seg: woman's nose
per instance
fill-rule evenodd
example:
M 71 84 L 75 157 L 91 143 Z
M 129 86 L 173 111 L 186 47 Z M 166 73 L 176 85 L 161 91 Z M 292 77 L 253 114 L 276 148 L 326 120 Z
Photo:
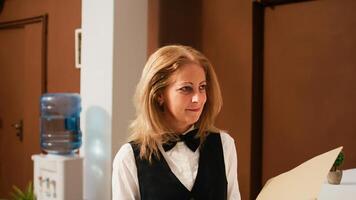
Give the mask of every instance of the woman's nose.
M 199 100 L 199 94 L 197 93 L 193 95 L 192 100 L 193 103 L 197 103 Z

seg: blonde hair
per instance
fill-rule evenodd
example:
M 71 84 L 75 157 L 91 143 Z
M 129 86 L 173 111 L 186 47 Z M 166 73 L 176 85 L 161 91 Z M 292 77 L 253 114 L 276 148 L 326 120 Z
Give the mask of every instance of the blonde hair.
M 166 142 L 174 136 L 171 131 L 164 123 L 162 109 L 158 101 L 159 94 L 164 91 L 165 87 L 169 84 L 168 79 L 179 67 L 185 64 L 192 63 L 202 66 L 206 74 L 207 88 L 206 92 L 207 99 L 199 120 L 195 123 L 195 127 L 199 127 L 199 133 L 202 144 L 208 132 L 218 130 L 214 125 L 215 119 L 222 107 L 222 98 L 219 84 L 213 67 L 209 60 L 201 53 L 191 47 L 179 45 L 169 45 L 159 49 L 150 56 L 144 68 L 139 82 L 137 86 L 134 98 L 134 102 L 136 109 L 136 119 L 131 123 L 130 128 L 132 134 L 130 140 L 136 144 L 139 144 L 140 150 L 140 157 L 151 161 L 152 155 L 159 157 L 159 152 L 157 144 L 161 142 Z

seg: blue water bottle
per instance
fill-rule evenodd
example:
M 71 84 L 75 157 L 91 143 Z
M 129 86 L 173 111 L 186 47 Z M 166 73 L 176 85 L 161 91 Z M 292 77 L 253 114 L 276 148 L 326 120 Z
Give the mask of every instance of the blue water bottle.
M 80 148 L 82 142 L 81 139 L 82 136 L 80 128 L 80 123 L 81 101 L 79 94 L 71 93 L 48 93 L 41 96 L 40 102 L 41 114 L 41 148 L 46 152 L 52 154 L 72 154 Z

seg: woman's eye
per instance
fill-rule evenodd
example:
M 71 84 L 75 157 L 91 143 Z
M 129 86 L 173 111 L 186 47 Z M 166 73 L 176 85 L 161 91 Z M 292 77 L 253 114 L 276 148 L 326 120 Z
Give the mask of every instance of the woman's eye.
M 201 85 L 199 88 L 199 90 L 206 90 L 206 85 Z
M 192 91 L 192 88 L 188 86 L 185 86 L 179 89 L 183 92 L 188 92 Z

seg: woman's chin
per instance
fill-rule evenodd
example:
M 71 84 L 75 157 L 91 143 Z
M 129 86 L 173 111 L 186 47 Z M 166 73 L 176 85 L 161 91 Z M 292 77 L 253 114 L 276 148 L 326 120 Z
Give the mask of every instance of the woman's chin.
M 199 119 L 199 117 L 194 117 L 190 118 L 188 121 L 187 119 L 187 124 L 192 125 L 196 123 Z

